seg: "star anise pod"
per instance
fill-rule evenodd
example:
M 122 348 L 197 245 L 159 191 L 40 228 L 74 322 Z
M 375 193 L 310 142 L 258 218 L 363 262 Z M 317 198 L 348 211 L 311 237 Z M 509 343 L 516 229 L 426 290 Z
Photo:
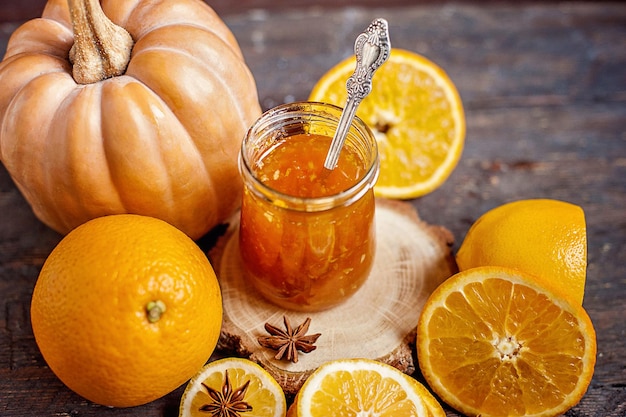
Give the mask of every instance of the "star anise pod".
M 279 360 L 284 358 L 295 363 L 298 362 L 298 351 L 308 353 L 316 349 L 315 342 L 321 335 L 321 333 L 310 335 L 305 335 L 308 331 L 311 319 L 307 317 L 304 322 L 294 329 L 292 327 L 288 318 L 283 315 L 284 325 L 286 330 L 282 330 L 268 323 L 265 324 L 265 329 L 272 336 L 263 336 L 258 338 L 259 345 L 278 351 L 274 358 Z
M 242 386 L 234 390 L 231 385 L 228 375 L 228 371 L 226 371 L 223 385 L 221 391 L 216 390 L 203 383 L 202 384 L 207 390 L 213 402 L 203 405 L 198 411 L 209 413 L 210 417 L 240 417 L 240 413 L 252 411 L 252 407 L 244 401 L 245 394 L 251 380 L 246 381 Z

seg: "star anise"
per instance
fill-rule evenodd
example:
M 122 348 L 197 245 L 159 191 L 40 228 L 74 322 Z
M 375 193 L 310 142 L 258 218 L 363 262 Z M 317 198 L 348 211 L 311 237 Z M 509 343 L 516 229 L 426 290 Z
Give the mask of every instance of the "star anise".
M 209 395 L 213 401 L 200 407 L 199 411 L 208 413 L 212 417 L 240 417 L 240 413 L 252 411 L 252 407 L 244 401 L 245 394 L 251 380 L 246 381 L 240 388 L 233 390 L 228 375 L 228 371 L 226 371 L 223 385 L 221 391 L 216 390 L 203 383 L 202 384 L 207 390 Z
M 288 318 L 283 315 L 284 325 L 286 330 L 282 330 L 268 323 L 265 324 L 265 329 L 272 336 L 263 336 L 258 338 L 259 345 L 278 351 L 274 358 L 279 360 L 284 358 L 295 363 L 298 362 L 298 351 L 309 353 L 317 348 L 313 345 L 322 334 L 305 335 L 308 331 L 311 319 L 307 317 L 304 322 L 294 329 L 292 327 Z

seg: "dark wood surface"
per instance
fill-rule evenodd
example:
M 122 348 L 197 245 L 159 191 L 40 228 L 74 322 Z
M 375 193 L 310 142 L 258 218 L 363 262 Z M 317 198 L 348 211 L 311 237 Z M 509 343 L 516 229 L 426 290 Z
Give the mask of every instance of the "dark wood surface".
M 487 210 L 508 201 L 529 198 L 555 198 L 581 205 L 586 212 L 589 262 L 585 304 L 597 330 L 598 354 L 594 378 L 584 399 L 565 416 L 617 417 L 626 415 L 626 319 L 624 311 L 626 284 L 626 7 L 618 2 L 487 3 L 444 3 L 411 1 L 388 3 L 383 0 L 362 2 L 368 7 L 344 6 L 347 2 L 335 1 L 332 6 L 278 8 L 264 11 L 262 2 L 251 1 L 230 10 L 226 1 L 220 11 L 240 43 L 257 83 L 262 105 L 265 109 L 284 102 L 305 99 L 314 83 L 330 66 L 351 53 L 354 38 L 375 16 L 388 18 L 393 46 L 422 53 L 445 68 L 458 87 L 466 108 L 468 132 L 465 150 L 457 170 L 439 190 L 412 202 L 426 221 L 447 226 L 456 237 L 456 250 L 472 222 Z M 176 416 L 183 387 L 153 403 L 130 409 L 110 409 L 89 403 L 65 388 L 44 363 L 33 338 L 29 316 L 30 298 L 39 270 L 60 237 L 37 221 L 4 168 L 0 166 L 0 416 Z M 20 21 L 7 21 L 6 16 L 24 16 L 3 1 L 0 10 L 0 51 L 3 55 L 9 35 Z M 25 7 L 42 1 L 24 1 Z M 447 408 L 449 416 L 459 415 Z

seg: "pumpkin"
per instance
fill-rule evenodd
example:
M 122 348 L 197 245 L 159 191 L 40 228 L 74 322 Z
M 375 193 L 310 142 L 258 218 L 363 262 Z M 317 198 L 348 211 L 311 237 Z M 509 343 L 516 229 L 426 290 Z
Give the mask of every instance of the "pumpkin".
M 237 169 L 237 156 L 246 129 L 261 113 L 255 82 L 232 32 L 213 10 L 200 0 L 102 0 L 49 0 L 41 17 L 24 23 L 11 35 L 0 70 L 0 159 L 39 219 L 60 233 L 65 233 L 92 218 L 116 213 L 134 213 L 163 219 L 196 239 L 230 216 L 240 203 L 242 183 Z

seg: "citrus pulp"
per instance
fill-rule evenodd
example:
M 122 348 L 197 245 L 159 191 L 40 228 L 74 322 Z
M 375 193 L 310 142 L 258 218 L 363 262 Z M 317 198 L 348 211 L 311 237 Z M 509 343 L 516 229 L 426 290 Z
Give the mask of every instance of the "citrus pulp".
M 372 91 L 362 101 L 356 113 L 372 130 L 378 142 L 380 161 L 380 174 L 374 190 L 376 195 L 389 198 L 407 199 L 419 197 L 436 189 L 449 177 L 460 159 L 465 139 L 465 120 L 462 102 L 455 85 L 443 69 L 425 57 L 410 51 L 392 48 L 389 59 L 374 73 Z M 325 102 L 344 107 L 347 99 L 346 82 L 355 69 L 357 59 L 353 56 L 344 60 L 326 72 L 315 85 L 308 100 Z
M 445 415 L 441 407 L 428 390 L 415 380 L 393 367 L 371 359 L 346 359 L 331 361 L 321 365 L 305 382 L 297 395 L 296 412 L 291 414 L 300 417 L 324 417 L 332 415 L 359 416 L 398 417 L 409 416 L 413 417 L 430 415 L 437 416 Z
M 587 390 L 593 375 L 596 352 L 595 332 L 591 320 L 581 305 L 573 303 L 551 291 L 534 277 L 514 269 L 499 267 L 478 267 L 458 273 L 439 286 L 431 295 L 425 304 L 418 323 L 417 348 L 419 365 L 426 380 L 435 393 L 447 403 L 466 415 L 479 415 L 483 417 L 518 416 L 550 417 L 560 415 L 578 403 Z
M 257 417 L 284 417 L 286 413 L 286 401 L 282 389 L 276 380 L 264 369 L 250 360 L 239 358 L 224 358 L 206 364 L 189 382 L 182 396 L 179 417 L 211 416 L 211 410 L 222 410 L 223 414 L 216 413 L 215 415 Z M 235 413 L 236 409 L 243 410 L 240 415 Z M 229 415 L 227 410 L 232 411 Z M 237 396 L 238 391 L 241 395 Z

